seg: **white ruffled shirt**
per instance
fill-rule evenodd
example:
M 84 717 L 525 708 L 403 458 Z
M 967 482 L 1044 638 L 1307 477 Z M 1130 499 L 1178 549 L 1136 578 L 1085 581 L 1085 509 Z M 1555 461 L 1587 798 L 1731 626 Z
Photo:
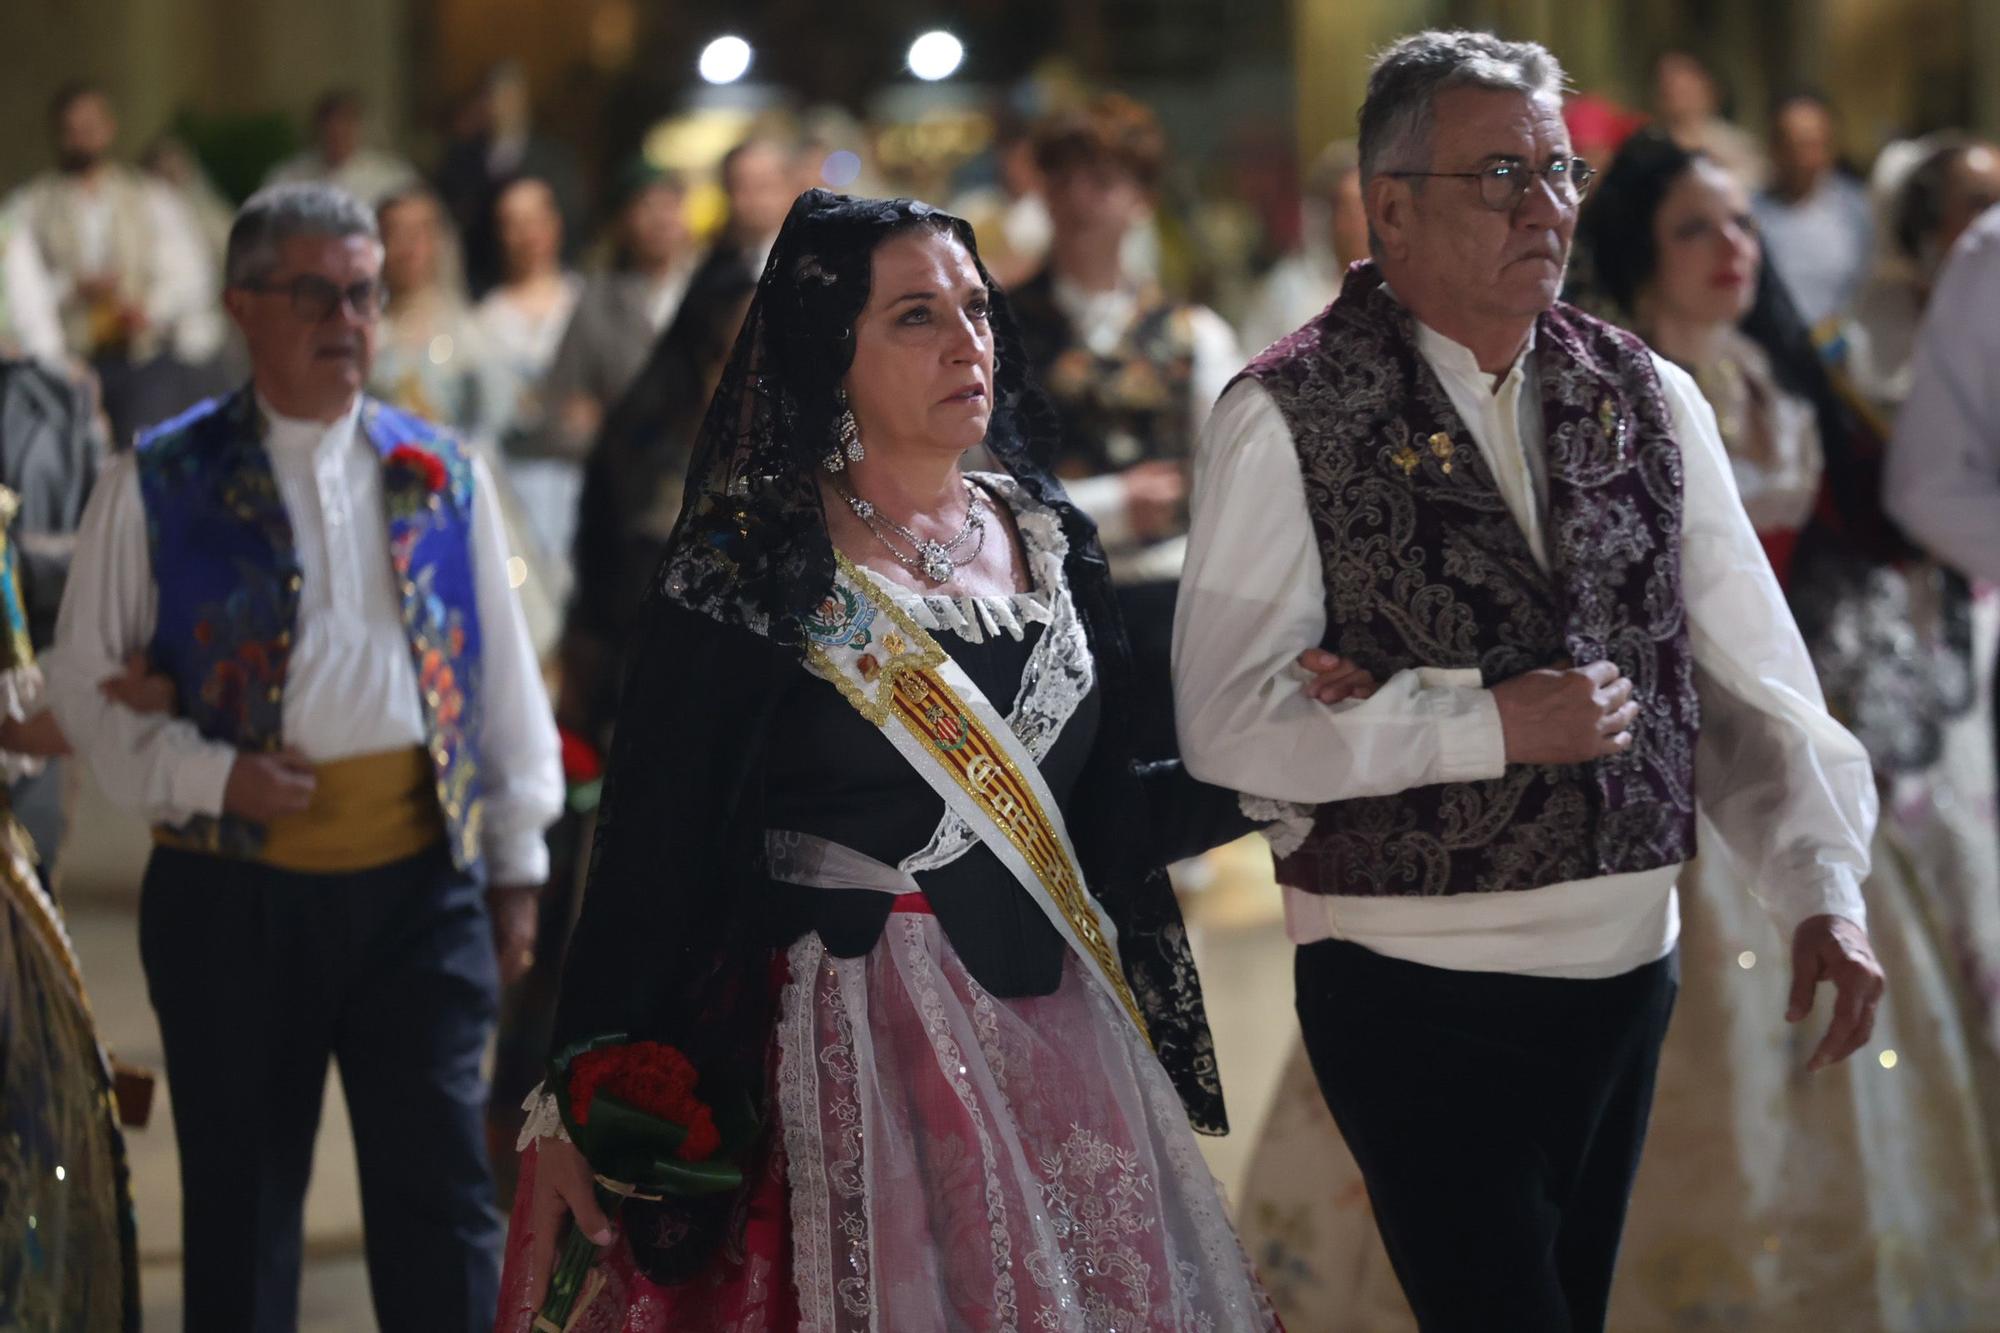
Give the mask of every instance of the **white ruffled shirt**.
M 299 612 L 283 700 L 283 739 L 316 763 L 427 744 L 419 689 L 389 558 L 379 455 L 358 430 L 359 399 L 352 411 L 333 424 L 285 419 L 266 409 L 266 443 L 302 566 Z M 236 748 L 204 737 L 186 718 L 139 715 L 102 697 L 97 683 L 118 673 L 127 655 L 146 651 L 156 629 L 158 600 L 135 456 L 127 452 L 109 464 L 86 508 L 58 620 L 57 641 L 45 669 L 58 722 L 109 798 L 151 822 L 179 823 L 194 815 L 219 815 Z M 549 875 L 543 832 L 562 810 L 564 790 L 557 733 L 518 595 L 510 583 L 508 549 L 493 481 L 485 461 L 474 454 L 473 565 L 482 644 L 478 740 L 485 803 L 481 839 L 493 884 L 539 886 Z
M 1192 775 L 1247 794 L 1246 809 L 1267 818 L 1294 802 L 1273 841 L 1282 851 L 1298 844 L 1318 803 L 1503 776 L 1506 761 L 1498 707 L 1476 672 L 1421 667 L 1394 674 L 1370 699 L 1326 707 L 1303 695 L 1296 655 L 1325 638 L 1323 565 L 1290 429 L 1267 391 L 1247 378 L 1229 389 L 1209 419 L 1196 463 L 1191 534 L 1175 624 L 1174 665 L 1179 738 Z M 1686 372 L 1654 356 L 1686 470 L 1682 579 L 1704 720 L 1696 782 L 1701 812 L 1742 864 L 1786 939 L 1799 922 L 1822 913 L 1866 920 L 1859 886 L 1867 871 L 1878 800 L 1869 759 L 1861 744 L 1827 714 L 1811 662 L 1737 492 L 1713 413 Z M 1677 866 L 1508 892 L 1435 897 L 1287 894 L 1287 931 L 1297 943 L 1346 938 L 1390 957 L 1446 968 L 1565 977 L 1611 977 L 1666 955 L 1678 937 Z M 1539 563 L 1548 568 L 1544 437 L 1532 344 L 1497 385 L 1466 348 L 1419 324 L 1419 346 L 1472 435 Z

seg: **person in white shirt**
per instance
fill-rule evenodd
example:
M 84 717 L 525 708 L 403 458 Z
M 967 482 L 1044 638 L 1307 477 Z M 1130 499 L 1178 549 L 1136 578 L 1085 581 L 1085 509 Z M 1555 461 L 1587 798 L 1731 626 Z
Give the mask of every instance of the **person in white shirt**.
M 50 118 L 57 168 L 24 184 L 11 198 L 9 211 L 34 248 L 58 311 L 64 348 L 70 357 L 90 363 L 99 378 L 116 445 L 128 444 L 134 432 L 189 403 L 181 367 L 203 364 L 217 352 L 223 329 L 212 316 L 217 276 L 196 222 L 171 189 L 115 158 L 119 123 L 109 96 L 94 84 L 74 83 L 60 90 L 51 102 Z
M 1756 197 L 1755 214 L 1769 258 L 1809 325 L 1846 317 L 1865 277 L 1874 251 L 1874 226 L 1866 190 L 1840 167 L 1834 112 L 1825 98 L 1815 93 L 1796 93 L 1780 101 L 1773 115 L 1771 188 Z
M 1174 598 L 1185 540 L 1187 478 L 1198 432 L 1217 396 L 1242 363 L 1233 329 L 1209 308 L 1172 298 L 1152 282 L 1135 281 L 1126 260 L 1128 237 L 1151 215 L 1166 160 L 1166 139 L 1152 110 L 1128 97 L 1104 93 L 1082 107 L 1047 116 L 1035 129 L 1036 153 L 1053 226 L 1048 263 L 1038 275 L 1008 292 L 1031 369 L 1056 410 L 1059 433 L 1053 467 L 1076 504 L 1099 525 L 1133 653 L 1140 757 L 1157 761 L 1174 755 L 1169 667 Z
M 363 395 L 381 308 L 383 251 L 372 215 L 353 197 L 321 184 L 272 187 L 246 203 L 229 238 L 227 308 L 250 348 L 252 383 L 151 432 L 107 470 L 87 508 L 58 623 L 50 696 L 60 725 L 108 797 L 156 825 L 141 901 L 141 955 L 164 1043 L 182 1170 L 187 1328 L 285 1330 L 296 1323 L 303 1204 L 328 1058 L 337 1059 L 355 1130 L 376 1315 L 384 1330 L 488 1330 L 496 1312 L 500 1231 L 484 1138 L 484 1058 L 500 988 L 532 956 L 536 890 L 549 874 L 542 834 L 563 803 L 556 732 L 507 567 L 492 479 L 484 463 L 441 429 Z M 140 716 L 95 688 L 137 653 L 177 685 L 180 717 Z
M 516 444 L 529 451 L 547 424 L 543 381 L 564 337 L 584 287 L 582 277 L 562 267 L 563 225 L 557 198 L 547 182 L 529 176 L 507 185 L 497 197 L 495 207 L 504 278 L 477 306 L 475 316 L 491 354 L 506 368 L 515 394 L 505 413 L 499 444 L 509 477 L 533 526 L 540 558 L 555 589 L 566 589 L 582 482 L 582 464 L 570 457 L 533 457 L 531 452 L 516 453 Z
M 1793 944 L 1788 1018 L 1804 1019 L 1821 980 L 1837 987 L 1833 1021 L 1809 1061 L 1822 1069 L 1866 1042 L 1883 981 L 1866 937 L 1860 893 L 1877 805 L 1867 752 L 1826 714 L 1805 650 L 1736 495 L 1713 419 L 1687 377 L 1626 335 L 1557 302 L 1589 167 L 1571 154 L 1560 111 L 1561 68 L 1541 46 L 1437 31 L 1399 41 L 1377 61 L 1359 128 L 1374 264 L 1355 269 L 1330 311 L 1263 354 L 1224 395 L 1204 432 L 1174 645 L 1180 741 L 1191 774 L 1245 794 L 1246 806 L 1281 822 L 1274 841 L 1297 956 L 1298 1012 L 1317 1078 L 1361 1171 L 1398 1276 L 1424 1329 L 1601 1328 L 1675 983 L 1675 877 L 1693 853 L 1696 804 L 1757 880 Z M 1333 708 L 1298 695 L 1292 658 L 1315 641 L 1379 687 Z
M 312 146 L 272 168 L 265 184 L 316 182 L 330 184 L 351 194 L 371 206 L 377 206 L 390 195 L 417 185 L 421 177 L 408 161 L 365 144 L 366 105 L 357 90 L 343 88 L 326 91 L 315 104 L 311 119 Z

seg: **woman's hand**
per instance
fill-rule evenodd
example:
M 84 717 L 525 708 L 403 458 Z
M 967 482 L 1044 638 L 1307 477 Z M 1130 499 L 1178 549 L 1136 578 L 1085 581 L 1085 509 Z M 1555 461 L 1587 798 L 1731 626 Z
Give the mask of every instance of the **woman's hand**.
M 144 654 L 135 654 L 127 658 L 122 674 L 100 682 L 100 690 L 107 699 L 142 714 L 167 714 L 176 711 L 177 697 L 174 682 L 166 676 L 153 673 Z
M 584 1156 L 572 1143 L 549 1136 L 536 1141 L 537 1156 L 530 1209 L 530 1241 L 528 1259 L 528 1299 L 538 1309 L 546 1297 L 548 1282 L 565 1218 L 571 1218 L 596 1245 L 607 1245 L 613 1238 L 612 1226 L 597 1201 L 592 1173 Z
M 1298 665 L 1314 677 L 1302 687 L 1302 692 L 1324 704 L 1334 704 L 1349 699 L 1366 700 L 1376 691 L 1377 683 L 1368 671 L 1348 660 L 1316 647 L 1303 653 L 1297 658 Z

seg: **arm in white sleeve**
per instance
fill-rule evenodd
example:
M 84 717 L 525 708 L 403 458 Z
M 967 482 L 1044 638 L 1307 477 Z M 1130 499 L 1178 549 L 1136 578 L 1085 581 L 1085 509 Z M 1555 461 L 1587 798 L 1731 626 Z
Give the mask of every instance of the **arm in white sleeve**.
M 473 559 L 482 643 L 482 673 L 479 705 L 480 755 L 484 773 L 483 847 L 492 884 L 503 887 L 539 886 L 548 878 L 549 864 L 543 832 L 560 814 L 565 797 L 559 743 L 552 712 L 518 595 L 507 574 L 510 557 L 494 480 L 484 458 L 474 455 Z
M 0 253 L 0 288 L 6 292 L 7 314 L 22 353 L 59 372 L 64 372 L 66 355 L 55 284 L 41 258 L 41 253 L 28 228 L 18 220 L 11 224 L 0 219 L 0 236 L 4 236 L 4 253 Z
M 103 472 L 84 512 L 58 618 L 55 646 L 44 666 L 49 701 L 65 736 L 111 802 L 154 823 L 178 824 L 195 815 L 219 815 L 236 750 L 228 744 L 203 738 L 191 721 L 163 714 L 140 714 L 105 698 L 98 685 L 121 672 L 128 656 L 149 650 L 157 620 L 157 592 L 152 576 L 146 518 L 133 454 L 117 457 Z
M 1702 711 L 1702 734 L 1697 756 L 1697 793 L 1701 806 L 1786 939 L 1808 917 L 1830 913 L 1866 924 L 1860 885 L 1868 872 L 1878 800 L 1871 762 L 1860 742 L 1828 714 L 1810 657 L 1772 570 L 1739 499 L 1713 412 L 1687 373 L 1656 357 L 1684 458 L 1683 589 Z
M 1196 306 L 1190 312 L 1192 350 L 1190 422 L 1192 430 L 1200 431 L 1224 391 L 1246 363 L 1235 332 L 1221 316 L 1206 307 Z
M 2000 372 L 2000 230 L 1989 221 L 1965 237 L 1943 272 L 1927 307 L 1913 360 L 1911 388 L 1897 422 L 1886 462 L 1884 500 L 1889 513 L 1921 544 L 1941 560 L 1974 577 L 2000 582 Z
M 1173 660 L 1179 739 L 1188 772 L 1203 780 L 1253 796 L 1308 803 L 1390 794 L 1430 784 L 1500 777 L 1506 767 L 1497 705 L 1475 671 L 1408 670 L 1395 674 L 1368 700 L 1325 706 L 1304 695 L 1296 656 L 1322 642 L 1326 628 L 1322 564 L 1293 442 L 1282 415 L 1261 386 L 1247 379 L 1228 391 L 1206 423 L 1195 466 L 1192 527 L 1176 613 Z

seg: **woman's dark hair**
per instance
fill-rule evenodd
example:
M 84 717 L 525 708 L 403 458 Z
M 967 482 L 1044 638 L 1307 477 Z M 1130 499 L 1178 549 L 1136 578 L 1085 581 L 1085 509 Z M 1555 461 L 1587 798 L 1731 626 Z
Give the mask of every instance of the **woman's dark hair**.
M 1879 495 L 1880 456 L 1885 442 L 1880 433 L 1841 392 L 1809 328 L 1766 255 L 1759 265 L 1754 302 L 1737 327 L 1766 354 L 1778 387 L 1812 404 L 1824 455 L 1827 493 L 1842 531 L 1887 549 L 1902 547 L 1881 510 Z M 1706 153 L 1681 147 L 1660 129 L 1650 127 L 1632 135 L 1599 182 L 1579 222 L 1577 240 L 1600 287 L 1630 326 L 1639 296 L 1657 273 L 1659 261 L 1655 219 L 1672 187 L 1699 162 L 1714 162 Z

